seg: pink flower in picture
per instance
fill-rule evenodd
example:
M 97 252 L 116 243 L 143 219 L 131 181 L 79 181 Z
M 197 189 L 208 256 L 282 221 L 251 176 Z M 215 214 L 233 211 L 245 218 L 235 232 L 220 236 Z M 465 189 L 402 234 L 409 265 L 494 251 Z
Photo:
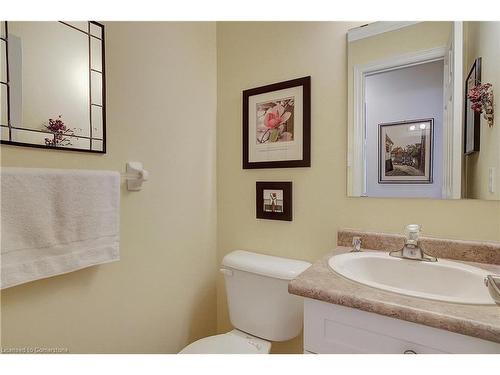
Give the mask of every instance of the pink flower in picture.
M 290 142 L 294 140 L 294 97 L 290 97 L 257 104 L 256 144 L 260 144 L 280 142 Z
M 266 127 L 272 129 L 277 127 L 281 124 L 286 122 L 290 118 L 291 114 L 289 111 L 285 112 L 284 107 L 279 104 L 269 109 L 268 109 L 264 117 L 264 123 Z

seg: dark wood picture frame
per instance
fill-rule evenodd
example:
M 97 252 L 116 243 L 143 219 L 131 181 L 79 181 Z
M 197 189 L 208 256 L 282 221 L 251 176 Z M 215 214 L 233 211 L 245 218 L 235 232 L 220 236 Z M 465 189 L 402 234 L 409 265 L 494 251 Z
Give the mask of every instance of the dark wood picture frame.
M 243 119 L 243 169 L 276 168 L 311 167 L 311 158 L 310 154 L 311 144 L 311 76 L 304 77 L 250 89 L 243 91 L 243 109 L 242 113 Z M 249 98 L 253 96 L 280 90 L 302 86 L 303 92 L 302 111 L 303 115 L 302 124 L 302 158 L 298 160 L 272 161 L 249 162 Z
M 481 82 L 481 57 L 475 59 L 474 63 L 473 63 L 465 80 L 464 87 L 465 90 L 464 95 L 464 152 L 465 155 L 471 154 L 480 150 L 480 139 L 481 115 L 478 111 L 473 113 L 473 120 L 471 124 L 468 120 L 468 116 L 471 110 L 472 111 L 470 102 L 467 95 L 470 88 L 469 81 L 472 79 L 475 85 Z M 469 140 L 467 136 L 467 132 L 468 128 L 472 130 L 473 137 L 472 142 L 472 147 L 468 147 Z
M 256 217 L 260 219 L 280 220 L 285 221 L 293 221 L 292 202 L 292 182 L 289 181 L 285 182 L 266 182 L 258 181 L 256 184 Z M 279 212 L 271 212 L 264 209 L 265 202 L 264 201 L 264 190 L 281 190 L 283 194 L 282 210 Z
M 433 184 L 433 164 L 434 154 L 433 156 L 434 148 L 434 118 L 427 118 L 425 119 L 418 119 L 406 121 L 393 122 L 389 123 L 382 123 L 378 125 L 378 146 L 377 150 L 378 156 L 378 184 Z M 416 124 L 420 123 L 429 123 L 430 126 L 429 131 L 429 175 L 428 179 L 424 180 L 396 180 L 390 181 L 382 179 L 382 157 L 381 148 L 384 147 L 385 149 L 385 142 L 382 138 L 382 131 L 383 127 L 398 126 Z
M 48 135 L 52 135 L 52 133 L 42 130 L 38 130 L 12 126 L 10 115 L 11 110 L 10 105 L 10 91 L 9 72 L 8 49 L 8 21 L 0 21 L 5 23 L 5 38 L 0 39 L 6 43 L 6 64 L 7 82 L 0 82 L 0 85 L 5 85 L 7 89 L 7 124 L 0 124 L 1 128 L 7 128 L 8 132 L 8 140 L 0 139 L 1 144 L 42 149 L 64 151 L 71 151 L 91 153 L 106 154 L 106 146 L 107 142 L 106 137 L 106 80 L 105 41 L 105 25 L 96 21 L 88 21 L 88 30 L 85 31 L 63 21 L 57 21 L 60 23 L 85 34 L 88 36 L 89 50 L 89 94 L 91 97 L 91 79 L 92 71 L 96 71 L 91 66 L 91 60 L 90 56 L 91 50 L 91 38 L 95 38 L 101 40 L 101 72 L 100 70 L 102 84 L 101 91 L 101 105 L 93 104 L 91 98 L 89 101 L 90 123 L 90 137 L 78 135 L 73 137 L 78 138 L 89 138 L 89 149 L 70 147 L 63 147 L 51 146 L 14 141 L 12 139 L 12 129 L 19 130 L 28 130 L 33 132 L 44 133 Z M 92 137 L 92 106 L 101 107 L 102 113 L 102 139 Z M 101 38 L 91 35 L 90 27 L 91 24 L 98 26 L 101 30 Z M 92 140 L 102 141 L 102 150 L 92 150 Z

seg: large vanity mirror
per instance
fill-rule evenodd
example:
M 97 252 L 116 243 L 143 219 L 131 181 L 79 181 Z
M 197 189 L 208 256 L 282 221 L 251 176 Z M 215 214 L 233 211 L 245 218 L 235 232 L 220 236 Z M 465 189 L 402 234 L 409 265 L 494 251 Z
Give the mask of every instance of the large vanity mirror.
M 104 26 L 96 22 L 1 22 L 0 48 L 1 58 L 0 81 L 0 108 L 1 142 L 14 145 L 106 153 L 105 132 L 104 28 Z
M 470 198 L 494 200 L 500 199 L 500 126 L 494 114 L 495 100 L 493 93 L 500 83 L 500 22 L 376 22 L 348 31 L 348 143 L 347 188 L 349 197 L 393 197 L 451 199 Z

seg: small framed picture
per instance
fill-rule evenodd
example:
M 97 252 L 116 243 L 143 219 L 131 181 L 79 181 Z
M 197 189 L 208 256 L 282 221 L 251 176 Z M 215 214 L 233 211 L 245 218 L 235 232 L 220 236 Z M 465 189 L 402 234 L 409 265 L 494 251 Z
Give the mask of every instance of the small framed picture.
M 379 124 L 379 141 L 378 145 L 379 171 L 379 177 L 378 182 L 381 184 L 425 184 L 432 183 L 433 157 L 433 133 L 434 119 L 413 120 L 409 121 Z
M 465 81 L 465 92 L 464 127 L 464 154 L 470 154 L 480 150 L 480 130 L 481 114 L 475 111 L 471 108 L 472 102 L 467 96 L 469 90 L 481 82 L 481 58 L 477 58 L 472 65 L 472 66 Z
M 256 217 L 262 219 L 292 221 L 292 182 L 256 182 Z
M 243 91 L 243 169 L 268 168 L 310 167 L 310 140 L 311 136 L 310 117 L 310 76 L 255 88 Z

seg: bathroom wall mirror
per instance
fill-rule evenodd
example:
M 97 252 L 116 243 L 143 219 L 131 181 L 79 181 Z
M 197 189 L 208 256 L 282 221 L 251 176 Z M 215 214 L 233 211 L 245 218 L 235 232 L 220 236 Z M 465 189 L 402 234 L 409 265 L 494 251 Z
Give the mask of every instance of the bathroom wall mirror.
M 0 51 L 1 62 L 0 71 L 0 110 L 1 142 L 12 145 L 106 153 L 105 113 L 104 26 L 94 21 L 62 22 L 10 22 L 1 22 Z
M 471 198 L 493 200 L 500 200 L 500 130 L 493 112 L 495 98 L 491 94 L 500 84 L 500 43 L 500 22 L 376 22 L 348 31 L 348 128 L 347 189 L 349 197 L 392 197 L 450 199 Z M 481 99 L 477 105 L 477 97 L 467 98 L 471 88 L 482 93 Z M 490 97 L 491 107 L 483 100 Z M 489 83 L 490 87 L 479 86 Z

